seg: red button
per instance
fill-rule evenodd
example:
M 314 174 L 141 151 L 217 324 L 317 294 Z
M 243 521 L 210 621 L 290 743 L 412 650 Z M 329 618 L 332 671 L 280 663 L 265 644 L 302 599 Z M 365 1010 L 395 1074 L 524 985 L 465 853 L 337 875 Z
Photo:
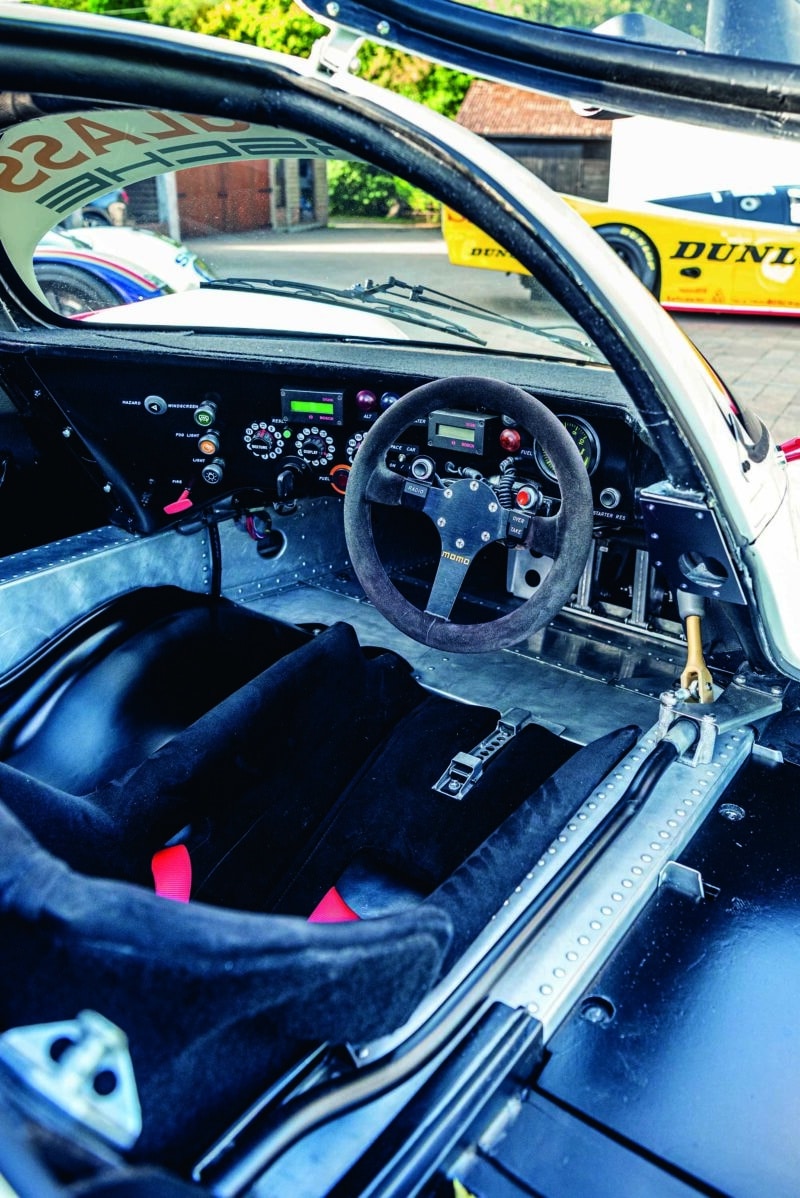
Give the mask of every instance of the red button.
M 513 428 L 506 428 L 499 434 L 499 442 L 502 449 L 508 453 L 514 453 L 518 452 L 521 444 L 521 437 L 519 431 Z

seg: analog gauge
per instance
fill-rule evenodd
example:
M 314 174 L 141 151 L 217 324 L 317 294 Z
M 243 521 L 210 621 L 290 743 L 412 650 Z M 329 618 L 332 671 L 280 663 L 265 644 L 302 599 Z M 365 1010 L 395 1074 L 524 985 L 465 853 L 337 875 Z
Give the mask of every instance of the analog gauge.
M 325 431 L 316 427 L 305 427 L 297 435 L 295 441 L 295 449 L 298 456 L 311 465 L 317 467 L 326 465 L 333 460 L 335 449 L 333 438 Z
M 261 421 L 252 423 L 244 431 L 244 442 L 250 452 L 263 460 L 276 459 L 283 451 L 284 443 L 279 429 L 274 424 Z
M 595 471 L 600 459 L 600 443 L 596 432 L 588 422 L 579 417 L 561 414 L 558 418 L 569 434 L 577 447 L 589 475 Z M 537 441 L 534 445 L 534 457 L 542 473 L 551 480 L 556 480 L 556 473 L 549 457 Z
M 359 448 L 364 438 L 364 432 L 358 431 L 349 438 L 347 443 L 346 450 L 348 461 L 352 463 Z

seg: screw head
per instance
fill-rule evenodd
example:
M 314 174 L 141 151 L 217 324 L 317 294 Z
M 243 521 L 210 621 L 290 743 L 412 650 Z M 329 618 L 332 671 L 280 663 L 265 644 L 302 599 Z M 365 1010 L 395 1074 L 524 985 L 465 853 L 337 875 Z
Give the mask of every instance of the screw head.
M 487 531 L 483 531 L 481 534 L 481 541 L 485 543 L 489 542 L 491 539 L 491 534 Z
M 588 1022 L 598 1025 L 608 1024 L 615 1016 L 615 1006 L 611 1000 L 603 996 L 591 996 L 583 1001 L 580 1008 L 580 1016 Z
M 441 528 L 445 527 L 446 523 L 446 519 L 443 517 L 439 517 L 437 520 L 437 526 Z
M 457 538 L 455 542 L 456 548 L 461 549 L 463 548 L 465 543 L 463 538 Z

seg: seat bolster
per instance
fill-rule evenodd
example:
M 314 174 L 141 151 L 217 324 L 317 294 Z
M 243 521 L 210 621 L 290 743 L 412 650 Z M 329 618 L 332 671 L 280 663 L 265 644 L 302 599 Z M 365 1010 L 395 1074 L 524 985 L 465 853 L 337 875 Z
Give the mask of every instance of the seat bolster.
M 432 985 L 440 969 L 452 933 L 449 917 L 432 907 L 350 924 L 311 924 L 299 917 L 263 915 L 216 908 L 200 903 L 178 904 L 130 883 L 90 878 L 75 872 L 38 845 L 12 814 L 0 803 L 0 914 L 4 943 L 0 1004 L 3 1026 L 72 1017 L 85 1006 L 98 1010 L 126 1031 L 134 1057 L 149 1061 L 165 1050 L 174 1052 L 193 1038 L 225 1033 L 224 1028 L 268 1015 L 276 1035 L 305 1039 L 360 1040 L 388 1032 L 401 1024 Z

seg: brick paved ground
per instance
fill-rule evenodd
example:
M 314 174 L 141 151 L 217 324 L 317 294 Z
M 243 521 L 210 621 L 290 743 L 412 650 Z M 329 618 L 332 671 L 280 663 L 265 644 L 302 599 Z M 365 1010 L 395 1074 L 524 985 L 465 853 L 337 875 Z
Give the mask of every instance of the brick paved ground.
M 758 319 L 684 316 L 676 318 L 737 398 L 746 403 L 769 425 L 778 442 L 800 434 L 800 320 L 778 319 L 763 317 Z

